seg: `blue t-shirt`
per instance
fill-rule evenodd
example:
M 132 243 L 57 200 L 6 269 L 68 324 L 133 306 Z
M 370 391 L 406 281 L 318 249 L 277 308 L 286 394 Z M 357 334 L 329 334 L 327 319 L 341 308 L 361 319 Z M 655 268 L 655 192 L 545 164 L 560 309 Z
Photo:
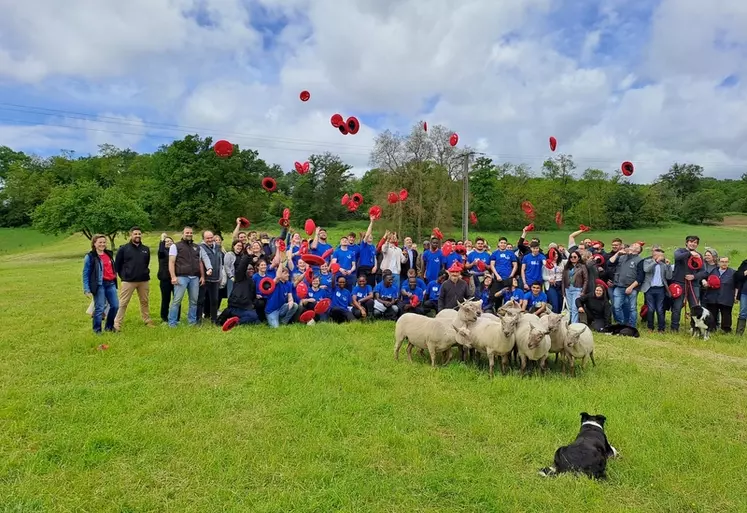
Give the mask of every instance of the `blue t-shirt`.
M 365 285 L 363 288 L 357 285 L 353 288 L 352 293 L 359 301 L 368 296 L 372 293 L 372 289 L 370 285 Z
M 329 298 L 329 294 L 328 290 L 324 289 L 314 290 L 311 288 L 309 288 L 307 298 L 313 299 L 317 302 L 325 298 Z
M 341 269 L 351 270 L 355 261 L 355 252 L 349 249 L 345 250 L 339 248 L 334 251 L 331 258 L 335 260 L 340 265 Z
M 455 252 L 452 252 L 446 257 L 445 262 L 445 266 L 447 271 L 455 261 L 462 265 L 465 263 L 466 259 L 464 255 L 459 254 Z
M 276 282 L 275 290 L 273 292 L 267 300 L 265 308 L 266 315 L 279 310 L 282 306 L 284 304 L 288 302 L 287 296 L 290 292 L 291 295 L 293 291 L 293 285 L 289 282 Z
M 318 256 L 322 256 L 327 250 L 332 249 L 332 245 L 318 241 L 316 249 L 310 249 L 311 253 Z
M 418 296 L 419 300 L 422 302 L 424 295 L 424 290 L 417 285 L 413 290 L 407 285 L 402 288 L 402 292 L 408 292 L 413 295 Z M 401 300 L 406 304 L 410 303 L 411 298 L 401 293 Z
M 529 309 L 533 306 L 538 303 L 547 303 L 548 299 L 546 294 L 542 291 L 536 296 L 530 291 L 525 294 L 523 299 L 527 301 L 527 309 Z
M 346 289 L 334 288 L 332 295 L 332 301 L 331 308 L 335 308 L 346 309 L 352 304 L 351 292 Z
M 429 281 L 437 280 L 439 274 L 445 262 L 445 259 L 440 249 L 434 253 L 432 250 L 424 251 L 423 256 L 423 260 L 425 268 L 425 279 Z
M 255 284 L 255 288 L 257 297 L 261 298 L 265 298 L 266 297 L 262 292 L 259 285 L 260 281 L 265 277 L 270 277 L 268 278 L 274 279 L 274 277 L 270 276 L 268 271 L 264 277 L 259 275 L 260 274 L 256 273 L 252 276 L 252 278 Z
M 379 294 L 380 299 L 383 299 L 388 301 L 395 300 L 399 297 L 399 292 L 396 286 L 392 283 L 389 287 L 385 287 L 383 281 L 378 283 L 374 289 L 374 292 Z
M 492 295 L 489 288 L 483 288 L 481 294 L 482 305 L 482 309 L 484 310 L 490 307 L 492 302 Z
M 507 302 L 514 301 L 518 303 L 524 299 L 524 293 L 517 288 L 512 291 L 507 289 L 503 294 L 504 301 Z
M 441 288 L 441 283 L 434 280 L 429 283 L 425 291 L 428 295 L 428 299 L 432 301 L 436 301 L 439 297 L 440 292 Z
M 301 256 L 300 254 L 296 254 L 296 255 L 292 257 L 292 259 L 294 266 L 297 266 L 299 260 Z M 291 246 L 291 253 L 294 254 L 300 251 L 300 246 Z
M 322 287 L 331 288 L 332 286 L 333 281 L 333 277 L 332 273 L 328 273 L 326 274 L 321 274 L 319 275 L 320 281 L 320 286 Z
M 496 270 L 503 280 L 508 280 L 511 274 L 514 262 L 517 262 L 517 258 L 514 252 L 510 250 L 495 250 L 489 260 L 494 263 Z
M 531 254 L 525 255 L 521 263 L 526 266 L 525 274 L 527 285 L 530 285 L 537 281 L 542 282 L 542 267 L 547 258 L 541 253 L 535 256 Z
M 473 264 L 480 259 L 485 264 L 486 268 L 490 268 L 489 267 L 491 256 L 487 251 L 479 252 L 477 250 L 473 250 L 467 257 L 468 263 Z M 481 276 L 485 273 L 480 271 L 479 271 L 477 267 L 473 266 L 470 270 L 470 274 Z
M 354 256 L 353 260 L 356 261 L 360 252 L 360 244 L 349 244 L 348 246 L 348 250 L 352 252 Z
M 375 248 L 374 246 L 365 242 L 361 242 L 359 249 L 357 253 L 357 262 L 359 267 L 373 267 L 376 261 Z

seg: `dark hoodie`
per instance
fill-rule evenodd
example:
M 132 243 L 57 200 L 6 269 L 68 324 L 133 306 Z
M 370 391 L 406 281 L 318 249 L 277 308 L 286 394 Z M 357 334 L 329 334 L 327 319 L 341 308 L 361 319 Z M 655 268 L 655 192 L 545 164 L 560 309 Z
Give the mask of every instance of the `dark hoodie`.
M 593 293 L 586 296 L 582 296 L 576 299 L 576 304 L 577 308 L 584 308 L 586 314 L 587 324 L 595 330 L 599 331 L 606 326 L 611 324 L 611 307 L 606 290 L 600 299 Z

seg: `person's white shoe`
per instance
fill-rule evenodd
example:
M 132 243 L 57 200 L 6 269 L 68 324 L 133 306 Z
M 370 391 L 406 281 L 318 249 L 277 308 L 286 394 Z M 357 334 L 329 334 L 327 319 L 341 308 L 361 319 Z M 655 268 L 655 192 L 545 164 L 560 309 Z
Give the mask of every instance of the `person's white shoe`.
M 313 325 L 315 324 L 315 320 L 313 319 L 312 319 L 306 324 L 309 326 Z

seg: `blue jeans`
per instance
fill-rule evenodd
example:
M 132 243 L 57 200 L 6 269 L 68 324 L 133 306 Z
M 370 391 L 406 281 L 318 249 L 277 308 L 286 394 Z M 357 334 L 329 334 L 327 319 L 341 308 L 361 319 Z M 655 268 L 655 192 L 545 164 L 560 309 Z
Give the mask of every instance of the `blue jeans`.
M 399 292 L 400 288 L 400 274 L 393 274 L 393 284 Z
M 119 302 L 117 289 L 114 281 L 108 282 L 104 281 L 98 288 L 94 298 L 94 311 L 92 320 L 94 333 L 101 333 L 102 329 L 102 317 L 106 307 L 107 301 L 109 304 L 109 310 L 106 321 L 105 329 L 111 332 L 114 328 L 114 320 L 119 307 Z
M 234 283 L 234 281 L 229 278 L 226 282 L 226 298 L 230 298 L 233 289 Z
M 234 308 L 229 308 L 230 315 L 235 316 L 239 318 L 239 324 L 252 324 L 259 323 L 259 318 L 255 310 L 250 310 Z
M 177 276 L 178 283 L 174 287 L 174 295 L 169 312 L 168 322 L 170 327 L 177 327 L 179 311 L 185 293 L 188 293 L 189 306 L 187 318 L 190 325 L 195 325 L 197 322 L 197 307 L 199 291 L 199 277 L 195 276 Z
M 666 296 L 666 289 L 663 287 L 651 287 L 645 294 L 645 303 L 648 309 L 647 318 L 647 326 L 650 330 L 654 330 L 654 314 L 656 314 L 657 320 L 657 327 L 658 331 L 665 331 L 665 318 L 664 303 Z
M 745 320 L 747 320 L 747 294 L 741 294 L 740 297 L 740 303 L 738 319 Z
M 637 291 L 634 291 L 631 295 L 626 294 L 626 287 L 614 287 L 613 292 L 613 308 L 615 318 L 618 324 L 620 324 L 632 327 L 636 327 L 637 323 Z
M 562 309 L 562 297 L 561 288 L 558 286 L 548 286 L 546 293 L 548 297 L 548 301 L 552 309 L 552 313 L 560 313 Z
M 583 292 L 581 288 L 575 287 L 567 287 L 566 290 L 566 299 L 570 313 L 570 323 L 579 323 L 579 316 L 578 309 L 576 305 L 576 299 L 580 297 Z
M 277 328 L 281 324 L 288 324 L 293 318 L 298 309 L 298 304 L 294 303 L 292 307 L 289 307 L 288 303 L 284 303 L 278 310 L 270 313 L 266 313 L 267 322 L 271 328 Z

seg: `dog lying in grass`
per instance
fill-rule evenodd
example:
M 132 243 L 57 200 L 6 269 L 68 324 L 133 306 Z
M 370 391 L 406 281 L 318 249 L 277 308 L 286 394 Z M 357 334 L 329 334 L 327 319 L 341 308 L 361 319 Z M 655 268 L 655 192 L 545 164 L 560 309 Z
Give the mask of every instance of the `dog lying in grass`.
M 545 477 L 553 476 L 565 472 L 583 473 L 590 477 L 601 480 L 606 479 L 606 468 L 607 460 L 618 456 L 617 450 L 609 444 L 604 429 L 606 419 L 605 415 L 591 415 L 582 411 L 580 432 L 574 442 L 569 445 L 561 447 L 555 453 L 553 466 L 540 469 L 539 474 Z

